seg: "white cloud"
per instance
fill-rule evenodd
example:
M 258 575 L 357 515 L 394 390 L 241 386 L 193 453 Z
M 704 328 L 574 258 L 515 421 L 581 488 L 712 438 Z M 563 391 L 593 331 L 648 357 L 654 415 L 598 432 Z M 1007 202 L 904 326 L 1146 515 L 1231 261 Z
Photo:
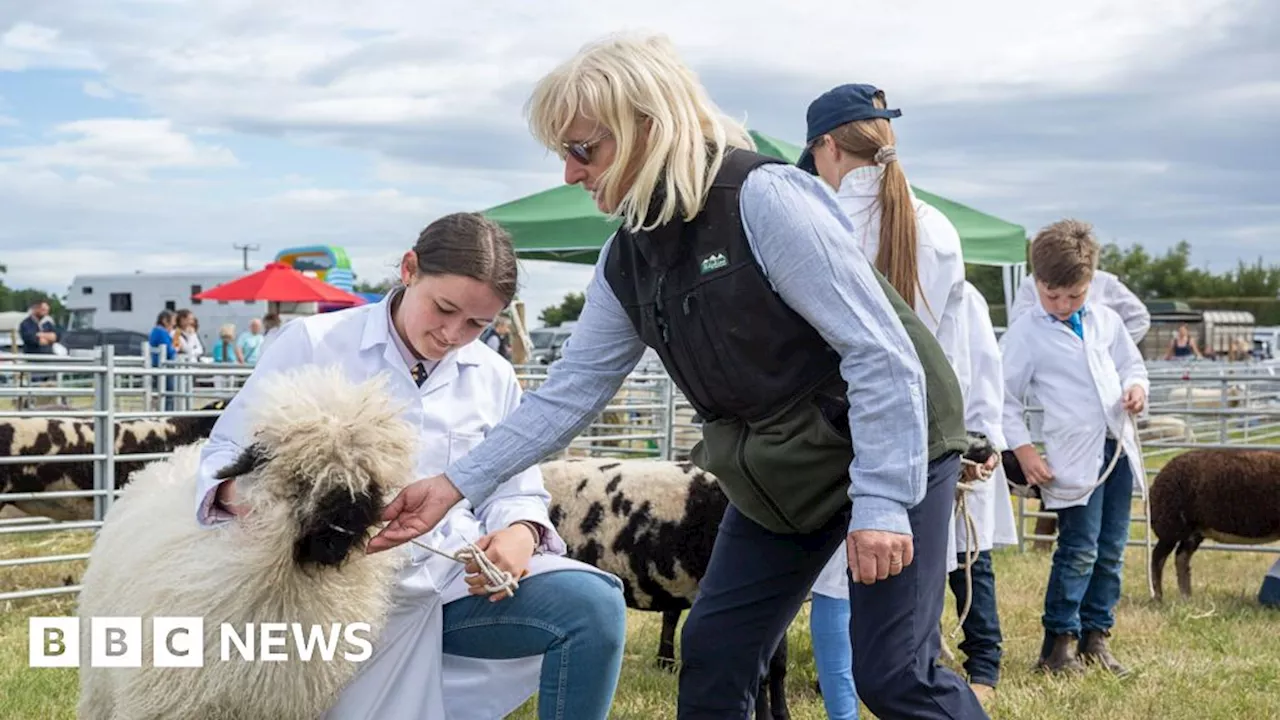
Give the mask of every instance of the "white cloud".
M 1141 1 L 1080 0 L 1052 4 L 999 0 L 965 3 L 834 4 L 817 0 L 758 0 L 732 8 L 671 1 L 642 3 L 569 0 L 532 5 L 471 3 L 441 11 L 438 6 L 402 0 L 355 4 L 333 0 L 297 5 L 214 0 L 184 3 L 180 12 L 155 12 L 148 2 L 135 7 L 137 16 L 127 20 L 121 7 L 73 0 L 51 0 L 35 11 L 47 27 L 23 22 L 10 31 L 20 44 L 45 49 L 64 37 L 93 49 L 113 87 L 143 95 L 163 113 L 187 123 L 255 123 L 288 128 L 407 125 L 443 118 L 488 114 L 490 121 L 519 125 L 519 103 L 534 80 L 585 42 L 612 31 L 634 29 L 666 31 L 695 65 L 794 75 L 818 90 L 856 75 L 894 89 L 895 97 L 940 101 L 969 97 L 1099 88 L 1209 42 L 1247 9 L 1229 0 Z M 823 42 L 819 28 L 849 28 L 841 41 Z M 59 55 L 30 51 L 27 63 Z
M 88 50 L 73 43 L 63 42 L 60 31 L 51 27 L 27 22 L 17 22 L 0 34 L 0 71 L 14 71 L 32 68 L 100 69 L 100 63 Z
M 110 99 L 115 97 L 115 93 L 111 88 L 100 82 L 96 81 L 86 81 L 82 86 L 82 90 L 86 96 L 102 99 Z
M 51 133 L 55 136 L 68 138 L 45 144 L 0 148 L 0 165 L 9 163 L 26 170 L 48 170 L 57 169 L 92 172 L 134 181 L 147 179 L 153 170 L 181 168 L 213 168 L 234 166 L 238 162 L 230 150 L 215 145 L 194 143 L 188 136 L 175 130 L 168 119 L 101 118 L 73 121 L 56 126 Z
M 441 211 L 442 204 L 434 198 L 408 195 L 397 189 L 390 188 L 368 191 L 341 189 L 299 188 L 285 191 L 267 199 L 270 204 L 311 212 L 338 212 L 354 215 L 389 212 L 417 217 L 428 217 Z
M 18 120 L 14 118 L 4 115 L 0 115 L 0 126 L 16 126 L 20 124 Z

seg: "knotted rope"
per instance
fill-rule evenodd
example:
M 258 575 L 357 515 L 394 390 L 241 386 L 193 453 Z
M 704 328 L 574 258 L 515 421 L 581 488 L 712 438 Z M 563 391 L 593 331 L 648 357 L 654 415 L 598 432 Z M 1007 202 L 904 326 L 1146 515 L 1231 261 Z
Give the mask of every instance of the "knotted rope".
M 411 539 L 411 543 L 438 555 L 448 558 L 465 565 L 471 562 L 475 562 L 488 582 L 484 587 L 487 592 L 494 593 L 501 591 L 505 591 L 509 597 L 513 597 L 519 585 L 518 581 L 512 574 L 497 567 L 474 543 L 467 541 L 464 547 L 451 554 Z
M 504 591 L 512 598 L 519 586 L 518 580 L 510 573 L 496 566 L 479 547 L 470 541 L 466 541 L 464 546 L 451 554 L 435 548 L 411 538 L 410 543 L 433 553 L 465 565 L 471 562 L 475 562 L 488 583 L 483 587 L 488 593 Z M 348 535 L 354 535 L 354 531 L 329 523 L 330 528 Z
M 983 464 L 962 456 L 961 464 L 975 467 L 978 475 L 977 481 L 957 481 L 955 514 L 964 522 L 966 541 L 964 567 L 965 572 L 966 592 L 964 605 L 959 617 L 956 628 L 950 633 L 953 638 L 961 629 L 972 606 L 972 566 L 979 556 L 976 524 L 968 508 L 967 496 L 978 489 L 979 483 L 987 481 L 993 472 Z

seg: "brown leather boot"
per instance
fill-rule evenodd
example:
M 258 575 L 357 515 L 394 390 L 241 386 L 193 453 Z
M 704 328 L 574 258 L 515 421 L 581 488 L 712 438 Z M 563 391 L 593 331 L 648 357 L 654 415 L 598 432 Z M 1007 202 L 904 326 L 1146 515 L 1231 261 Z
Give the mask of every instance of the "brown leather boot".
M 1042 649 L 1042 655 L 1037 665 L 1040 670 L 1056 674 L 1065 673 L 1082 673 L 1085 669 L 1076 653 L 1078 638 L 1072 633 L 1046 637 L 1046 647 Z
M 1095 631 L 1091 630 L 1085 632 L 1080 642 L 1078 650 L 1080 657 L 1087 663 L 1098 663 L 1106 669 L 1116 675 L 1122 677 L 1129 674 L 1129 670 L 1115 659 L 1109 649 L 1107 639 L 1111 634 L 1106 631 Z

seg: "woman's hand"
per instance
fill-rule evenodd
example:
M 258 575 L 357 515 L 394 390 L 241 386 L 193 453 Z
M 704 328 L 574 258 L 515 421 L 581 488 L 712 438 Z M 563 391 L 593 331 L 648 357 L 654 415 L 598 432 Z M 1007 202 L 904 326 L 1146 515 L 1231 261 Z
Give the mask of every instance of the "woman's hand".
M 1052 482 L 1054 478 L 1052 473 L 1044 462 L 1039 453 L 1032 444 L 1027 444 L 1013 450 L 1016 456 L 1029 485 L 1036 486 L 1046 485 Z
M 532 530 L 518 523 L 504 529 L 493 532 L 478 539 L 475 544 L 496 567 L 508 573 L 518 581 L 528 574 L 528 566 L 538 544 Z M 489 582 L 474 560 L 465 565 L 466 581 L 471 595 L 482 595 L 487 592 L 484 586 Z M 491 595 L 490 602 L 496 602 L 509 595 L 504 589 Z
M 417 481 L 405 487 L 382 512 L 381 519 L 389 523 L 367 543 L 367 552 L 371 554 L 393 548 L 429 532 L 437 526 L 452 507 L 464 498 L 443 473 L 435 476 Z

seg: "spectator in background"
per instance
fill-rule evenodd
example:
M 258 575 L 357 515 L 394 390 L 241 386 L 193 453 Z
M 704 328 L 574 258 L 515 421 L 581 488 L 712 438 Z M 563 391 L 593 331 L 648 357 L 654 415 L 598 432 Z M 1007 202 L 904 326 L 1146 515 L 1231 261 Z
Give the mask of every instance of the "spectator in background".
M 1201 360 L 1203 356 L 1198 347 L 1195 338 L 1190 335 L 1189 327 L 1185 322 L 1179 325 L 1175 338 L 1171 339 L 1170 345 L 1163 359 L 1170 360 L 1176 357 L 1185 358 L 1193 356 Z
M 500 316 L 495 322 L 492 328 L 492 332 L 487 333 L 484 342 L 504 358 L 510 362 L 512 358 L 512 353 L 510 337 L 510 321 L 504 316 Z
M 162 362 L 176 360 L 176 349 L 174 341 L 174 333 L 176 322 L 176 317 L 173 311 L 165 309 L 158 314 L 155 326 L 152 330 L 149 337 L 151 367 L 159 367 Z M 168 411 L 173 409 L 174 400 L 173 393 L 175 384 L 173 375 L 156 375 L 154 387 L 156 392 L 161 393 L 163 398 L 162 409 Z
M 175 322 L 176 330 L 174 334 L 176 352 L 184 362 L 198 362 L 201 356 L 205 354 L 203 346 L 198 334 L 198 327 L 197 320 L 193 312 L 188 309 L 182 309 L 176 312 Z
M 50 306 L 46 300 L 38 300 L 29 306 L 29 315 L 19 324 L 19 333 L 21 337 L 21 352 L 25 354 L 48 355 L 55 355 L 55 348 L 61 339 L 62 331 L 50 316 Z M 33 385 L 47 384 L 56 379 L 56 375 L 48 373 L 30 373 L 28 380 Z M 33 407 L 55 399 L 47 396 L 43 398 L 30 398 L 24 403 L 24 407 Z
M 263 344 L 275 336 L 278 332 L 281 325 L 281 317 L 276 313 L 270 313 L 262 317 L 262 324 L 264 329 Z
M 27 354 L 54 354 L 54 345 L 61 340 L 62 332 L 50 316 L 50 307 L 47 301 L 40 300 L 33 303 L 29 308 L 29 316 L 20 323 L 19 330 L 22 341 L 22 353 Z
M 219 340 L 213 347 L 211 355 L 214 363 L 239 364 L 244 364 L 244 358 L 239 346 L 235 343 L 235 325 L 229 323 L 221 326 L 219 330 Z
M 237 344 L 243 358 L 243 362 L 250 365 L 255 365 L 258 359 L 261 347 L 264 340 L 262 320 L 255 318 L 250 321 L 249 330 L 240 336 Z

